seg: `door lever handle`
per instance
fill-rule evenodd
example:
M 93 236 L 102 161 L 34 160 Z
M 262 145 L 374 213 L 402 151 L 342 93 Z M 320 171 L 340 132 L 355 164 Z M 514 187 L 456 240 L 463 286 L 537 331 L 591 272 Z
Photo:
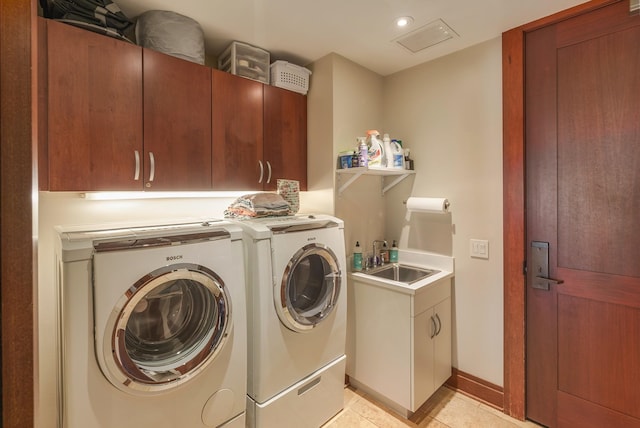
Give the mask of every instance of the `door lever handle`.
M 538 289 L 550 291 L 550 285 L 557 285 L 563 283 L 563 280 L 552 279 L 548 277 L 549 273 L 549 242 L 533 241 L 531 243 L 531 249 L 530 253 L 532 273 L 535 272 L 536 276 L 532 279 L 532 287 Z
M 551 285 L 558 285 L 563 283 L 565 281 L 540 276 L 536 276 L 534 279 L 533 289 L 534 288 L 546 290 L 549 290 Z

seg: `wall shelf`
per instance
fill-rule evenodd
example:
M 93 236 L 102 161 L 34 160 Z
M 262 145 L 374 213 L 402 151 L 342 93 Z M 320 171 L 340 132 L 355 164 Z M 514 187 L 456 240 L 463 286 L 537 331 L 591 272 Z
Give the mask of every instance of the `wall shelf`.
M 409 176 L 415 174 L 415 171 L 402 169 L 388 168 L 378 168 L 358 167 L 356 168 L 352 168 L 338 169 L 337 171 L 339 184 L 338 193 L 340 195 L 355 181 L 362 175 L 374 175 L 381 176 L 382 184 L 382 195 Z M 385 186 L 384 183 L 384 178 L 388 176 L 396 177 L 395 179 Z M 343 178 L 347 181 L 342 182 Z

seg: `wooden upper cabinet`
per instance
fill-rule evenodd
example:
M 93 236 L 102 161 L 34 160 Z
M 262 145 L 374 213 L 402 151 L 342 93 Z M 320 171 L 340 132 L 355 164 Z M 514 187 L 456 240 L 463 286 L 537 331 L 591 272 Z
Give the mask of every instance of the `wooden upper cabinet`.
M 141 160 L 143 143 L 142 114 L 142 48 L 132 44 L 51 20 L 46 20 L 47 38 L 39 44 L 46 44 L 46 78 L 39 84 L 44 85 L 40 102 L 46 103 L 47 120 L 41 128 L 42 134 L 39 138 L 47 138 L 48 164 L 48 189 L 56 191 L 100 190 L 142 190 L 142 168 L 140 163 L 136 163 L 136 152 Z
M 265 185 L 264 190 L 275 190 L 279 178 L 300 181 L 300 190 L 307 190 L 307 97 L 298 93 L 272 86 L 264 86 L 264 159 L 271 169 L 271 180 Z
M 39 18 L 39 26 L 47 36 L 39 38 L 39 153 L 40 189 L 56 191 L 146 190 L 275 190 L 278 178 L 298 180 L 302 191 L 307 189 L 307 97 L 300 94 L 227 73 L 56 21 Z
M 268 172 L 262 156 L 263 150 L 263 83 L 236 76 L 219 70 L 212 70 L 213 81 L 212 98 L 212 118 L 213 188 L 217 190 L 262 190 L 263 184 L 267 177 Z M 260 180 L 262 168 L 262 182 Z
M 144 136 L 145 190 L 211 190 L 212 179 L 211 150 L 211 71 L 209 67 L 177 58 L 151 50 L 143 49 L 144 115 Z

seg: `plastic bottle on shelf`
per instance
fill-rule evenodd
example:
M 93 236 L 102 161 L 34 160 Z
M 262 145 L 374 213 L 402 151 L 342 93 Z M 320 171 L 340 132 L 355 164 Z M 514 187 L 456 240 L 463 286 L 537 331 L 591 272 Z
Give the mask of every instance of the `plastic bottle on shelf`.
M 392 246 L 389 252 L 389 261 L 392 263 L 397 263 L 398 261 L 398 249 L 396 240 L 393 240 Z
M 414 163 L 413 159 L 410 158 L 410 150 L 411 149 L 407 148 L 405 150 L 404 148 L 404 153 L 405 169 L 410 170 L 414 170 Z
M 393 166 L 393 156 L 391 144 L 391 140 L 388 134 L 384 133 L 386 134 L 383 134 L 383 141 L 384 153 L 383 166 L 384 166 L 388 168 L 392 168 Z
M 358 167 L 368 167 L 368 147 L 366 141 L 366 137 L 357 137 L 358 145 Z
M 404 155 L 404 151 L 402 147 L 402 143 L 401 140 L 395 140 L 395 139 L 391 141 L 392 161 L 392 167 L 398 169 L 405 169 Z
M 368 167 L 376 167 L 380 168 L 385 166 L 382 162 L 384 155 L 384 149 L 382 144 L 378 138 L 379 134 L 378 130 L 368 130 L 367 134 L 369 150 L 368 155 Z
M 353 271 L 362 271 L 363 266 L 362 251 L 361 247 L 360 246 L 359 241 L 357 241 L 353 252 Z

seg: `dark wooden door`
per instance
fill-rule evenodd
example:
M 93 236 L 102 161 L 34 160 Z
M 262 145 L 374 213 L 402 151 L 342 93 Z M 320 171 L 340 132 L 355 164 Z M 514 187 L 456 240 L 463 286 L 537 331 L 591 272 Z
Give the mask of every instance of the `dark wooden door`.
M 217 190 L 243 190 L 247 189 L 262 190 L 267 171 L 263 161 L 263 83 L 230 74 L 219 70 L 213 70 L 212 122 L 213 188 Z
M 271 177 L 265 185 L 265 190 L 275 190 L 277 185 L 277 178 L 285 179 L 298 180 L 300 184 L 300 190 L 307 190 L 307 97 L 298 93 L 272 86 L 264 86 L 264 159 L 271 171 Z
M 40 102 L 47 102 L 47 109 L 40 110 L 49 114 L 46 123 L 48 143 L 43 145 L 48 148 L 48 189 L 60 191 L 109 190 L 142 190 L 141 178 L 136 179 L 136 155 L 142 157 L 142 49 L 138 46 L 52 20 L 46 20 L 47 34 L 47 76 L 41 84 L 46 85 L 48 98 Z
M 528 33 L 526 37 L 526 210 L 528 251 L 527 258 L 527 294 L 526 413 L 529 418 L 551 427 L 640 427 L 640 226 L 640 17 L 629 15 L 629 3 L 625 1 Z M 544 250 L 544 243 L 548 243 L 549 267 L 544 276 L 565 281 L 559 284 L 535 278 L 542 275 L 532 263 Z
M 144 176 L 145 190 L 211 190 L 211 71 L 208 67 L 144 48 L 143 55 L 144 110 Z

